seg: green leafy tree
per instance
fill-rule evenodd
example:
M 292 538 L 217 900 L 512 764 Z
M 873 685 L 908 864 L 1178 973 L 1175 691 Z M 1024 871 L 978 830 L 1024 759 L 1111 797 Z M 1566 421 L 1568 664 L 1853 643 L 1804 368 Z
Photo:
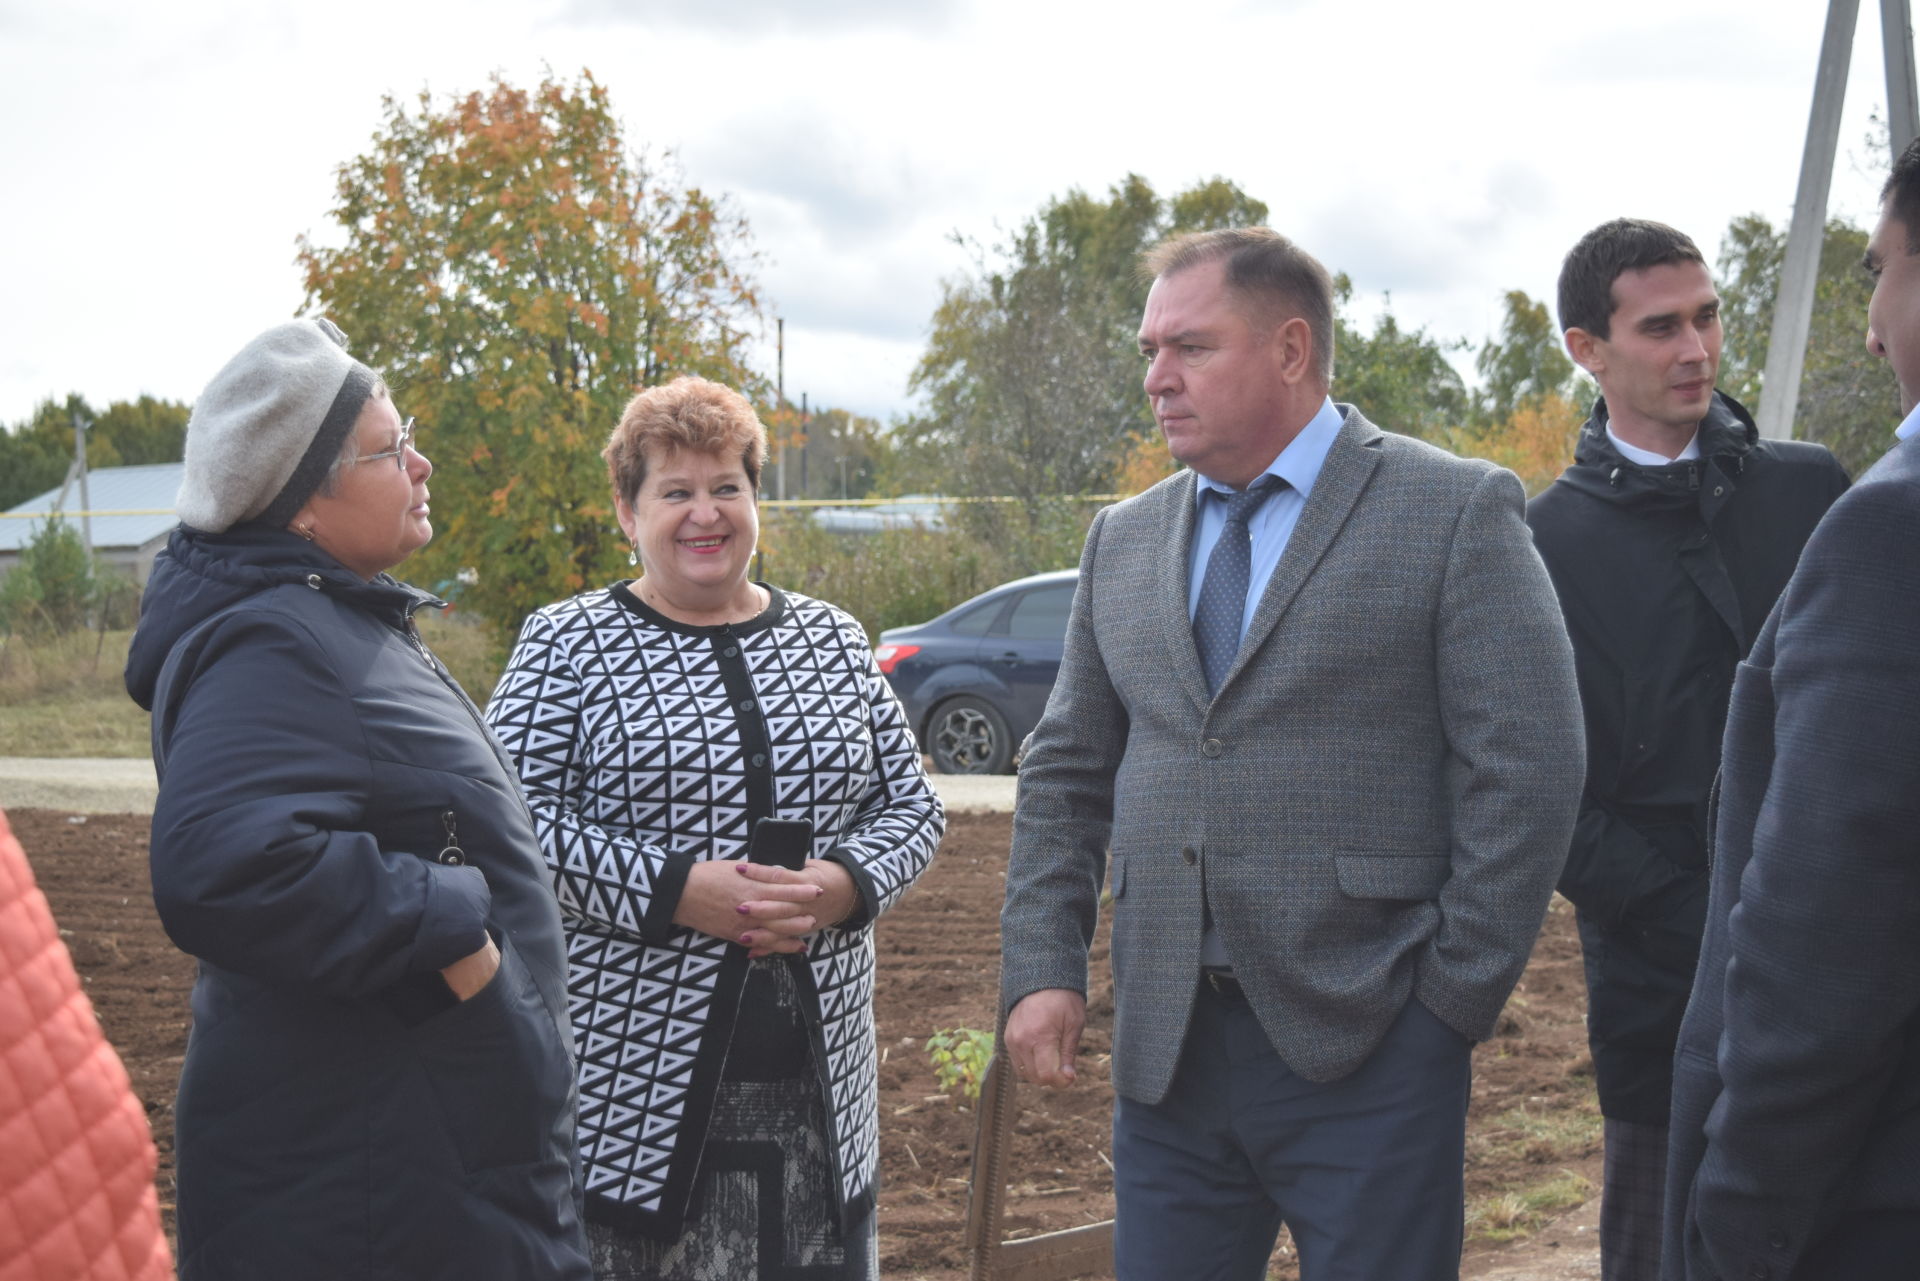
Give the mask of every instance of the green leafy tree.
M 26 422 L 0 432 L 0 511 L 61 485 L 71 465 L 74 448 L 73 424 L 75 416 L 92 425 L 86 430 L 89 468 L 179 461 L 183 456 L 185 427 L 189 413 L 187 405 L 143 396 L 134 402 L 116 401 L 98 413 L 76 392 L 61 400 L 44 400 Z
M 184 458 L 185 433 L 190 411 L 186 404 L 145 395 L 134 401 L 115 401 L 99 414 L 89 432 L 89 466 L 107 465 L 94 458 L 94 451 L 104 445 L 111 447 L 120 465 L 143 465 L 178 462 Z
M 898 427 L 898 476 L 955 494 L 1018 496 L 1029 521 L 1049 521 L 1048 496 L 1107 491 L 1127 463 L 1133 444 L 1155 430 L 1141 386 L 1136 332 L 1148 285 L 1136 267 L 1141 251 L 1172 233 L 1261 223 L 1267 208 L 1224 179 L 1216 178 L 1163 200 L 1143 177 L 1128 175 L 1101 200 L 1076 189 L 1045 205 L 992 250 L 973 244 L 973 269 L 946 284 L 932 320 L 929 344 L 910 380 L 910 389 L 925 396 L 928 408 Z
M 1898 389 L 1889 365 L 1865 350 L 1866 310 L 1873 284 L 1861 267 L 1868 233 L 1843 221 L 1833 219 L 1825 228 L 1804 368 L 1795 411 L 1794 435 L 1829 446 L 1851 474 L 1857 476 L 1895 442 L 1891 431 L 1900 419 Z M 1764 371 L 1787 236 L 1757 213 L 1734 218 L 1722 240 L 1718 268 L 1725 336 L 1719 385 L 1756 412 L 1765 398 Z
M 1370 330 L 1360 330 L 1345 314 L 1351 303 L 1352 285 L 1344 272 L 1335 277 L 1336 326 L 1333 398 L 1356 405 L 1373 422 L 1387 429 L 1440 443 L 1446 442 L 1449 431 L 1467 419 L 1471 401 L 1463 381 L 1447 355 L 1465 344 L 1436 339 L 1423 328 L 1403 329 L 1391 310 L 1391 299 Z
M 1524 291 L 1512 290 L 1504 296 L 1505 313 L 1500 333 L 1481 347 L 1474 365 L 1483 381 L 1477 401 L 1478 419 L 1483 424 L 1508 422 L 1525 403 L 1553 397 L 1575 403 L 1585 399 L 1584 388 L 1545 303 L 1533 300 Z
M 96 573 L 77 528 L 64 520 L 50 518 L 39 523 L 29 542 L 21 548 L 19 560 L 0 582 L 0 620 L 9 630 L 64 633 L 84 626 L 96 593 Z
M 0 431 L 0 510 L 11 509 L 28 499 L 60 485 L 72 462 L 73 444 L 71 421 L 66 420 L 63 434 L 56 426 L 56 419 L 63 416 L 64 409 L 50 400 L 42 404 L 28 423 Z
M 339 167 L 331 218 L 340 242 L 298 241 L 309 306 L 321 308 L 348 332 L 355 354 L 387 376 L 406 412 L 420 417 L 423 447 L 434 460 L 436 539 L 408 567 L 409 578 L 440 587 L 471 570 L 462 603 L 508 635 L 531 609 L 616 574 L 626 559 L 598 451 L 633 391 L 681 373 L 698 373 L 760 395 L 764 390 L 745 365 L 746 343 L 762 321 L 748 227 L 726 200 L 685 185 L 673 162 L 630 149 L 605 89 L 585 71 L 573 84 L 547 79 L 529 92 L 496 77 L 490 89 L 438 102 L 424 91 L 412 104 L 390 97 L 369 151 Z

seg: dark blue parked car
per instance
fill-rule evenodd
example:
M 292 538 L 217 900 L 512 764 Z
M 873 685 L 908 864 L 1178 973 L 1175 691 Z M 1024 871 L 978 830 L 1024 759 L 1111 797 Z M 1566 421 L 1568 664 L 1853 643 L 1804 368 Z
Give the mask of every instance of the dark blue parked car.
M 995 588 L 924 624 L 883 630 L 876 653 L 881 668 L 900 699 L 937 773 L 1006 773 L 1014 751 L 1038 721 L 1057 675 L 1077 569 L 1034 575 Z

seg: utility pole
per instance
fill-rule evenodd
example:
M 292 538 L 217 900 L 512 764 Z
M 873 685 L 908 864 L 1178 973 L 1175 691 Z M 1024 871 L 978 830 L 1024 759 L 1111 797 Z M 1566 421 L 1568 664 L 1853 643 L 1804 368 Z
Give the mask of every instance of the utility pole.
M 1758 415 L 1760 433 L 1769 438 L 1790 439 L 1805 357 L 1852 45 L 1858 17 L 1859 0 L 1829 0 L 1801 169 L 1776 303 Z M 1920 118 L 1916 117 L 1915 62 L 1909 0 L 1880 0 L 1887 87 L 1890 143 L 1894 158 L 1920 131 Z
M 799 492 L 801 497 L 805 498 L 808 492 L 808 477 L 807 464 L 809 440 L 807 431 L 810 424 L 810 415 L 808 407 L 808 393 L 804 390 L 802 394 L 800 427 L 802 442 L 800 447 Z
M 1916 90 L 1915 48 L 1908 0 L 1882 0 L 1881 11 L 1884 62 L 1888 96 L 1887 108 L 1891 150 L 1894 157 L 1898 157 L 1920 130 L 1920 94 Z
M 784 319 L 776 316 L 777 344 L 775 462 L 775 497 L 783 500 L 786 496 L 784 473 L 785 451 L 781 429 L 785 406 L 784 391 Z
M 78 475 L 82 534 L 90 566 L 93 558 L 93 545 L 91 537 L 91 506 L 89 496 L 85 432 L 92 425 L 78 409 L 73 409 L 71 415 L 75 445 L 75 467 Z

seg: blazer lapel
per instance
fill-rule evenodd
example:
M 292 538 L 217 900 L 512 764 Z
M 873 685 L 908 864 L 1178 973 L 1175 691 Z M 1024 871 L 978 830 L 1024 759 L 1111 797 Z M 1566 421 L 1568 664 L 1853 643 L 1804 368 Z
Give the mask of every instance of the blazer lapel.
M 1235 679 L 1270 635 L 1347 520 L 1381 457 L 1373 445 L 1384 434 L 1351 405 L 1347 407 L 1344 421 L 1285 548 L 1268 581 L 1233 664 L 1222 683 L 1222 690 Z M 1195 671 L 1199 664 L 1189 636 L 1189 651 L 1193 651 Z
M 1160 580 L 1155 593 L 1155 606 L 1165 628 L 1165 640 L 1175 678 L 1200 710 L 1205 708 L 1210 700 L 1193 635 L 1189 610 L 1191 542 L 1194 532 L 1197 478 L 1191 470 L 1180 473 L 1175 484 L 1168 486 L 1167 495 L 1174 508 L 1165 516 L 1173 554 L 1160 557 Z

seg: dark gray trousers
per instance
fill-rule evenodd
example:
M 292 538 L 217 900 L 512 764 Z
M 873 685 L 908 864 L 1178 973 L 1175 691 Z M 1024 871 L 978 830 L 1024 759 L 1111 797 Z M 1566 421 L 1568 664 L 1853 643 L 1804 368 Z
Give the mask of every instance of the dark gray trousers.
M 1604 1165 L 1599 1237 L 1602 1281 L 1659 1281 L 1669 1130 L 1667 1126 L 1607 1119 L 1604 1123 Z
M 1367 1063 L 1343 1080 L 1321 1084 L 1298 1077 L 1280 1060 L 1243 997 L 1221 995 L 1204 982 L 1168 1097 L 1156 1106 L 1115 1098 L 1116 1273 L 1119 1281 L 1256 1281 L 1264 1277 L 1280 1224 L 1286 1222 L 1299 1253 L 1302 1281 L 1457 1281 L 1462 1240 L 1464 1137 L 1471 1071 L 1470 1043 L 1411 998 Z

